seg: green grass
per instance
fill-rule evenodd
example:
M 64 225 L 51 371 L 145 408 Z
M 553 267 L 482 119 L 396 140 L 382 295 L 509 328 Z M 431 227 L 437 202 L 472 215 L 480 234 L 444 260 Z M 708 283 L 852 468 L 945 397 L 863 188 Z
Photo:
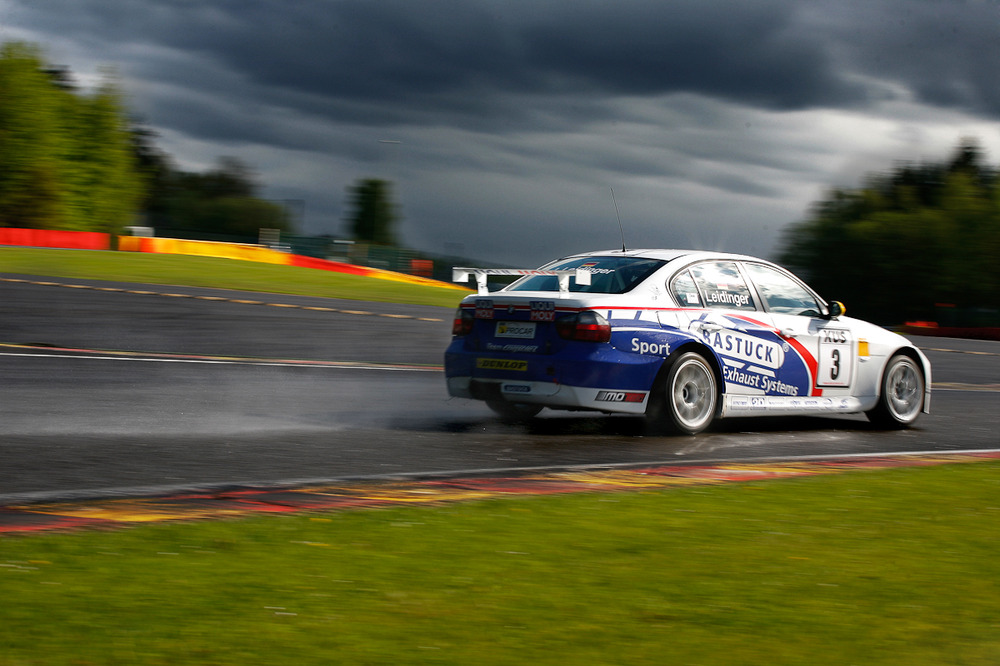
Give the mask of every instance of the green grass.
M 506 499 L 429 507 L 261 517 L 235 521 L 151 525 L 115 532 L 82 532 L 0 539 L 0 664 L 411 664 L 1000 664 L 1000 463 L 982 462 L 647 492 Z
M 422 286 L 311 269 L 209 257 L 105 251 L 56 250 L 33 248 L 0 247 L 0 272 L 55 277 L 206 287 L 361 300 L 456 307 L 464 292 L 444 287 Z

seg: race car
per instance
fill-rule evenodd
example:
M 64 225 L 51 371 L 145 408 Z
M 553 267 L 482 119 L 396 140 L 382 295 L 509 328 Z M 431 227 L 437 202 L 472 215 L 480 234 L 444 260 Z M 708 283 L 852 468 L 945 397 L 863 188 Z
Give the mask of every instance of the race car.
M 769 261 L 738 254 L 682 250 L 613 250 L 571 255 L 534 270 L 454 268 L 455 282 L 476 281 L 478 293 L 463 298 L 453 321 L 453 338 L 444 355 L 447 386 L 450 396 L 481 400 L 505 419 L 534 418 L 543 408 L 643 415 L 654 429 L 692 435 L 704 430 L 720 417 L 865 413 L 874 424 L 889 428 L 905 428 L 930 409 L 931 366 L 925 355 L 905 338 L 873 324 L 844 316 L 845 308 L 839 301 L 826 302 L 790 272 Z M 516 276 L 516 281 L 491 293 L 489 276 Z

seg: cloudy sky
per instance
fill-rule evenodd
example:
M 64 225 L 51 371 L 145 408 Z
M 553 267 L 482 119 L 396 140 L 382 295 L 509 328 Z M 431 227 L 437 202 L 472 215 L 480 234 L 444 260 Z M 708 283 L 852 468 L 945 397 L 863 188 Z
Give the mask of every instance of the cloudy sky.
M 514 266 L 532 266 L 571 252 L 619 246 L 613 187 L 630 247 L 695 247 L 774 255 L 783 229 L 806 215 L 810 205 L 833 186 L 857 186 L 865 173 L 889 169 L 898 161 L 945 160 L 963 137 L 976 137 L 991 163 L 1000 162 L 1000 3 L 995 0 L 188 0 L 0 0 L 0 41 L 27 40 L 43 46 L 50 63 L 69 66 L 81 84 L 93 83 L 108 64 L 117 70 L 131 109 L 160 134 L 158 144 L 185 169 L 210 169 L 220 156 L 236 156 L 255 168 L 269 198 L 303 201 L 305 233 L 343 233 L 347 186 L 362 177 L 383 177 L 395 183 L 403 243 L 429 252 L 454 253 Z

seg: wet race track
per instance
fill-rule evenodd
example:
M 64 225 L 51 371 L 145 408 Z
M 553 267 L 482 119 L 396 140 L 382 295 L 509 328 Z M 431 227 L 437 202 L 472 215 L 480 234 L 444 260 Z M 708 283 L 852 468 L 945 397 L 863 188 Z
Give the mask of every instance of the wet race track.
M 452 309 L 357 302 L 190 288 L 105 283 L 41 278 L 4 274 L 0 288 L 0 503 L 250 484 L 278 484 L 365 477 L 589 465 L 672 464 L 795 456 L 947 451 L 996 448 L 1000 442 L 1000 343 L 932 338 L 915 339 L 934 364 L 933 412 L 908 431 L 886 432 L 873 429 L 863 417 L 731 420 L 695 438 L 645 436 L 641 419 L 544 411 L 533 425 L 501 424 L 482 403 L 447 399 L 440 363 L 450 335 Z

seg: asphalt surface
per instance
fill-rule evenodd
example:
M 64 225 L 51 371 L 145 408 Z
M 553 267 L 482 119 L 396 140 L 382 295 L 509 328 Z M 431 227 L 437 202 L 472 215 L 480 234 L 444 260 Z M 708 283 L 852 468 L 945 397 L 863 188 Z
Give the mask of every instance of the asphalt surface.
M 545 412 L 532 426 L 503 425 L 481 403 L 448 399 L 439 367 L 449 336 L 452 309 L 197 289 L 0 275 L 0 504 L 78 497 L 150 494 L 169 490 L 419 474 L 517 470 L 575 465 L 680 464 L 786 456 L 864 454 L 915 451 L 941 452 L 998 447 L 1000 440 L 1000 343 L 932 338 L 915 338 L 934 363 L 933 413 L 905 432 L 874 430 L 863 417 L 738 420 L 723 422 L 717 430 L 693 438 L 645 436 L 640 419 Z M 10 278 L 71 284 L 84 288 L 12 282 Z

